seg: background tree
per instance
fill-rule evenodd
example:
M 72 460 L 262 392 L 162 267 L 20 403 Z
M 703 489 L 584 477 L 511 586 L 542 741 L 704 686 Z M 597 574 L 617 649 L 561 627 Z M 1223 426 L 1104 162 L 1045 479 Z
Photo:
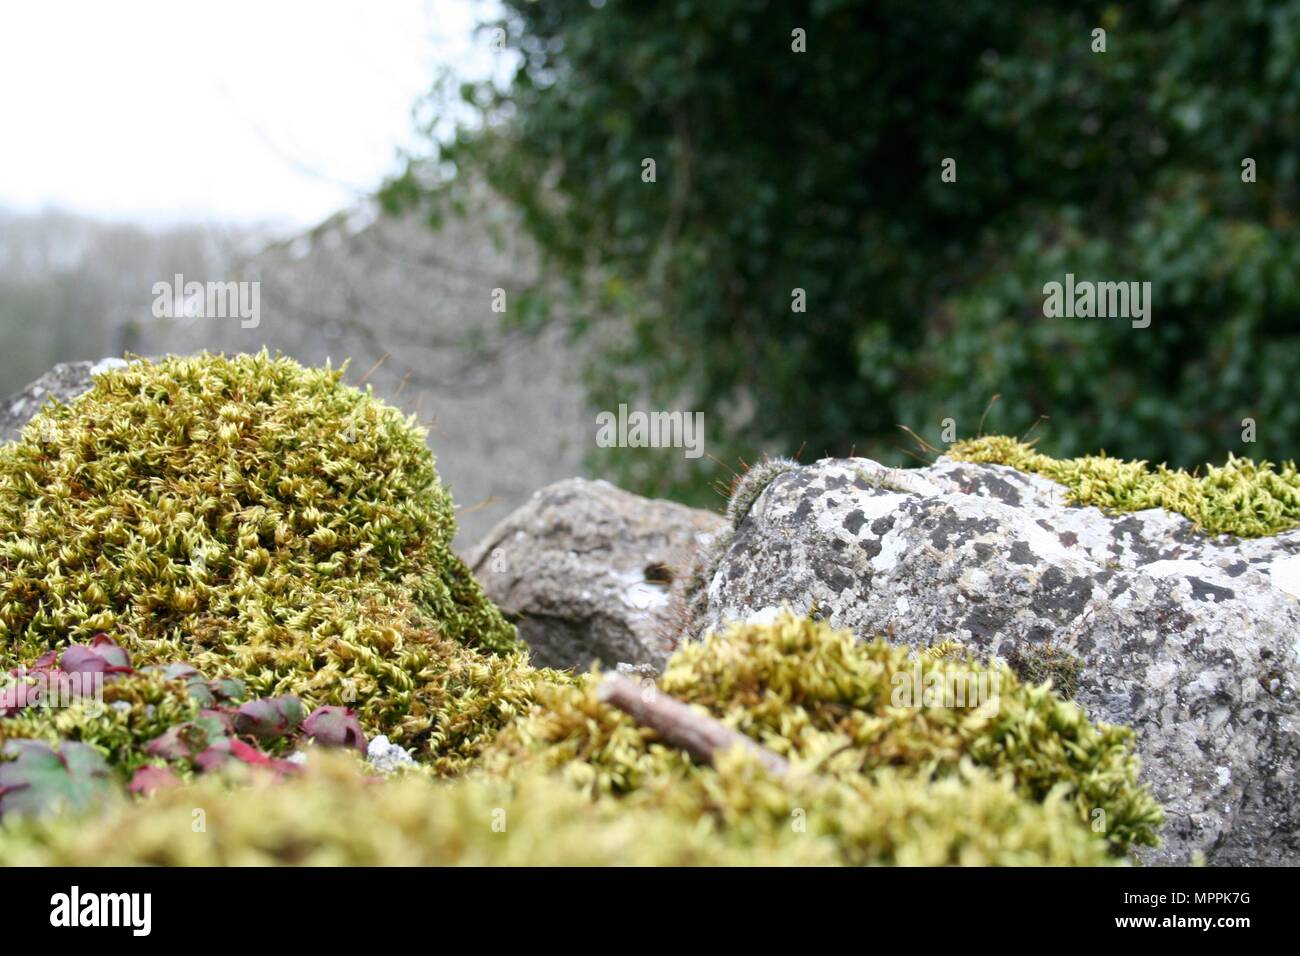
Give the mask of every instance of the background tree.
M 462 96 L 482 117 L 389 184 L 382 195 L 391 209 L 410 204 L 469 175 L 483 178 L 518 207 L 555 280 L 531 290 L 512 319 L 562 321 L 597 344 L 587 377 L 596 408 L 628 402 L 706 412 L 710 453 L 727 463 L 769 452 L 860 453 L 898 461 L 904 422 L 939 446 L 944 418 L 971 435 L 993 393 L 1002 395 L 984 430 L 1021 432 L 1045 414 L 1040 447 L 1057 455 L 1097 450 L 1189 467 L 1229 452 L 1291 457 L 1300 427 L 1300 245 L 1295 219 L 1300 133 L 1300 0 L 1220 0 L 1126 4 L 989 0 L 672 0 L 506 0 L 500 28 L 519 65 L 508 88 L 467 86 Z M 1143 330 L 1122 319 L 1044 318 L 1042 286 L 1069 272 L 1084 280 L 1152 282 L 1153 321 Z M 641 490 L 698 498 L 718 468 L 689 470 L 675 455 L 601 452 L 605 468 Z M 1257 421 L 1257 443 L 1243 446 L 1241 420 Z M 642 181 L 645 158 L 656 160 L 656 182 Z M 942 181 L 944 159 L 955 159 L 956 182 Z M 806 294 L 806 313 L 791 311 L 795 288 Z M 1256 182 L 1242 182 L 1246 158 L 1256 161 Z M 804 30 L 807 52 L 795 52 L 795 30 Z M 1095 51 L 1097 28 L 1105 29 L 1105 52 Z

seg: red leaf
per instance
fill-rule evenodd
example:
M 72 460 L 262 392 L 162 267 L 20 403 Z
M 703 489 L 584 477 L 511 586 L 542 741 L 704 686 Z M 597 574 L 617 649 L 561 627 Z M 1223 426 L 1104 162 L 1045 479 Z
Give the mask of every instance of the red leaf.
M 287 695 L 275 698 L 254 700 L 241 705 L 234 715 L 234 726 L 238 733 L 264 738 L 273 738 L 283 736 L 293 731 L 302 721 L 305 715 L 301 702 L 296 696 Z
M 33 664 L 32 669 L 35 670 L 45 669 L 54 665 L 59 656 L 58 650 L 51 650 L 45 654 Z
M 282 776 L 298 773 L 300 767 L 288 761 L 273 759 L 256 748 L 236 738 L 232 738 L 213 745 L 196 758 L 196 763 L 206 772 L 220 768 L 233 759 L 249 766 L 264 768 Z
M 70 673 L 128 673 L 132 670 L 127 653 L 104 634 L 98 634 L 93 640 L 91 645 L 72 645 L 64 651 L 60 664 L 63 671 Z
M 306 735 L 323 746 L 356 748 L 365 754 L 367 746 L 365 735 L 354 711 L 348 708 L 339 706 L 323 706 L 316 709 L 303 723 L 302 728 Z
M 38 704 L 43 690 L 40 684 L 30 685 L 25 682 L 25 677 L 20 677 L 20 682 L 0 690 L 0 717 L 7 717 L 17 713 L 27 706 Z
M 141 767 L 136 770 L 128 787 L 129 792 L 140 794 L 150 794 L 180 785 L 182 781 L 171 769 L 164 767 L 150 765 Z
M 205 772 L 210 772 L 219 768 L 227 763 L 231 758 L 230 740 L 222 740 L 206 749 L 195 758 L 195 763 Z
M 230 741 L 230 751 L 231 755 L 245 763 L 256 765 L 269 765 L 273 762 L 271 758 L 256 748 L 236 738 Z

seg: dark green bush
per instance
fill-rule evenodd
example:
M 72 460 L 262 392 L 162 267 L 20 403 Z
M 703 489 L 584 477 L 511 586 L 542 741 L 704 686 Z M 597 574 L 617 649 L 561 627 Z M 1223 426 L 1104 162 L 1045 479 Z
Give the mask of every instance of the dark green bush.
M 993 431 L 1019 432 L 1046 413 L 1041 448 L 1057 456 L 1096 451 L 1189 467 L 1233 451 L 1276 460 L 1294 456 L 1300 413 L 1291 385 L 1300 375 L 1300 238 L 1294 214 L 1300 141 L 1300 0 L 1137 3 L 855 0 L 608 2 L 505 0 L 506 41 L 522 62 L 507 92 L 472 86 L 464 92 L 487 121 L 390 184 L 384 195 L 393 208 L 417 199 L 438 183 L 432 168 L 482 176 L 517 206 L 548 257 L 551 282 L 512 307 L 515 320 L 551 314 L 582 331 L 605 317 L 630 318 L 630 329 L 604 337 L 591 370 L 592 399 L 602 409 L 642 397 L 648 406 L 703 410 L 708 418 L 708 452 L 732 465 L 739 454 L 856 451 L 896 462 L 899 422 L 938 443 L 944 418 L 968 436 L 994 392 L 1004 397 L 988 424 Z M 1123 319 L 1046 319 L 1041 289 L 1068 272 L 1092 281 L 1151 281 L 1152 326 L 1135 330 Z M 600 464 L 643 490 L 697 492 L 716 474 L 669 454 L 602 450 Z M 1256 420 L 1258 444 L 1242 448 L 1242 418 Z M 945 157 L 957 160 L 957 182 L 940 181 Z M 807 53 L 791 52 L 795 28 L 807 30 Z M 795 287 L 806 291 L 807 313 L 790 311 Z M 1092 52 L 1094 28 L 1106 29 L 1106 53 Z M 1242 160 L 1257 163 L 1257 182 L 1242 182 Z M 646 157 L 656 159 L 656 183 L 641 181 Z

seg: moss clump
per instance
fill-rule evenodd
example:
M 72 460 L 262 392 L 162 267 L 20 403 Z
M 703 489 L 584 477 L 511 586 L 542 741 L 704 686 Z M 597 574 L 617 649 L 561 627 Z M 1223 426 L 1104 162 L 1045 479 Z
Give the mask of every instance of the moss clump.
M 97 377 L 92 390 L 72 403 L 47 407 L 25 429 L 22 440 L 0 448 L 0 663 L 7 669 L 101 631 L 128 650 L 135 666 L 188 662 L 208 677 L 241 677 L 256 698 L 296 693 L 306 705 L 349 704 L 359 711 L 368 732 L 384 732 L 408 746 L 430 743 L 435 756 L 455 761 L 471 754 L 504 722 L 526 707 L 538 674 L 527 667 L 514 631 L 450 548 L 455 526 L 452 499 L 439 480 L 421 429 L 398 411 L 341 382 L 341 370 L 313 369 L 264 353 L 230 358 L 212 355 L 133 364 Z
M 1276 468 L 1268 462 L 1257 463 L 1230 455 L 1223 467 L 1207 466 L 1204 476 L 1158 466 L 1152 470 L 1145 461 L 1125 461 L 1100 455 L 1058 460 L 1034 451 L 1032 445 L 999 435 L 956 442 L 948 450 L 949 457 L 959 461 L 1000 464 L 1047 477 L 1067 487 L 1071 501 L 1120 514 L 1157 507 L 1184 515 L 1209 534 L 1229 533 L 1243 537 L 1268 536 L 1300 526 L 1300 477 L 1293 461 Z
M 1013 648 L 1007 656 L 1008 664 L 1022 680 L 1028 683 L 1039 684 L 1050 681 L 1054 689 L 1066 699 L 1072 699 L 1077 696 L 1083 665 L 1082 661 L 1069 652 L 1050 643 Z
M 736 482 L 730 495 L 726 511 L 726 515 L 734 530 L 738 530 L 759 497 L 771 482 L 784 473 L 797 470 L 800 466 L 795 460 L 778 457 L 765 459 L 751 467 Z
M 212 780 L 93 816 L 7 822 L 0 830 L 0 858 L 22 863 L 556 863 L 1093 865 L 1114 862 L 1133 844 L 1154 844 L 1161 811 L 1138 784 L 1129 731 L 1086 722 L 1080 710 L 1043 687 L 1027 687 L 1002 667 L 997 708 L 898 705 L 893 698 L 899 675 L 993 673 L 970 662 L 918 654 L 877 641 L 865 645 L 823 624 L 787 615 L 768 625 L 741 625 L 677 652 L 662 680 L 663 690 L 693 704 L 791 759 L 790 776 L 774 779 L 745 750 L 722 754 L 714 767 L 700 765 L 597 697 L 594 676 L 572 683 L 538 682 L 538 702 L 485 747 L 476 770 L 452 782 L 431 780 L 427 773 L 370 785 L 336 763 L 257 794 L 231 793 Z M 194 807 L 206 811 L 207 833 L 191 834 Z M 1099 810 L 1107 825 L 1101 834 L 1090 827 Z
M 1040 805 L 1025 801 L 1007 784 L 978 775 L 928 786 L 888 774 L 854 806 L 807 806 L 807 828 L 786 804 L 753 807 L 754 817 L 785 814 L 780 826 L 748 827 L 742 823 L 725 833 L 690 816 L 688 806 L 634 806 L 607 796 L 592 799 L 552 777 L 532 772 L 507 782 L 476 776 L 447 785 L 416 776 L 379 783 L 367 781 L 343 760 L 315 761 L 302 777 L 282 783 L 253 782 L 254 792 L 233 792 L 210 780 L 132 804 L 119 804 L 97 818 L 73 817 L 17 822 L 0 829 L 0 858 L 13 865 L 822 865 L 844 861 L 836 841 L 817 830 L 817 816 L 830 812 L 851 815 L 856 859 L 878 865 L 1029 864 L 1094 865 L 1110 863 L 1103 844 L 1078 825 L 1058 798 Z M 714 775 L 717 798 L 745 805 L 757 770 L 737 759 Z M 195 832 L 195 808 L 203 809 L 203 828 Z
M 1007 668 L 924 654 L 912 657 L 906 647 L 856 641 L 851 633 L 787 614 L 770 624 L 740 624 L 677 652 L 659 683 L 664 692 L 703 708 L 718 719 L 787 758 L 795 769 L 792 781 L 755 783 L 751 789 L 723 795 L 714 770 L 694 765 L 685 754 L 598 699 L 593 685 L 542 688 L 533 715 L 507 728 L 484 754 L 485 766 L 503 775 L 536 765 L 558 772 L 587 793 L 620 795 L 633 806 L 672 804 L 684 813 L 735 827 L 788 827 L 791 812 L 799 806 L 818 807 L 818 828 L 838 845 L 844 862 L 871 862 L 871 855 L 857 843 L 858 806 L 876 801 L 882 773 L 909 775 L 916 785 L 964 780 L 970 772 L 1010 780 L 1016 795 L 1037 805 L 1051 797 L 1068 803 L 1078 826 L 1105 819 L 1105 842 L 1119 855 L 1136 845 L 1155 845 L 1164 814 L 1139 780 L 1129 729 L 1090 723 L 1080 708 L 1042 686 L 1025 685 Z M 991 708 L 968 697 L 965 706 L 910 706 L 894 693 L 910 681 L 979 680 L 996 693 Z

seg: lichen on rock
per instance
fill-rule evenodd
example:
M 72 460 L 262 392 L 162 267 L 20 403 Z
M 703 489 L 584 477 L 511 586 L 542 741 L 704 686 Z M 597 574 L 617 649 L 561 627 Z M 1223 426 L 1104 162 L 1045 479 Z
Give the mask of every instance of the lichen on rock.
M 1064 485 L 1027 468 L 944 458 L 926 467 L 893 472 L 889 481 L 875 481 L 883 466 L 865 459 L 824 459 L 776 476 L 752 505 L 722 554 L 709 560 L 685 635 L 689 640 L 785 604 L 870 640 L 879 635 L 919 649 L 950 638 L 980 657 L 1016 662 L 1031 679 L 1051 679 L 1095 720 L 1134 728 L 1147 782 L 1169 815 L 1161 849 L 1140 852 L 1145 862 L 1185 864 L 1199 856 L 1212 863 L 1294 863 L 1300 856 L 1295 775 L 1300 762 L 1296 677 L 1300 660 L 1300 528 L 1250 535 L 1284 525 L 1295 509 L 1295 472 L 1236 460 L 1200 479 L 1102 458 L 1064 470 Z M 985 439 L 982 453 L 1001 459 L 1022 446 L 1009 439 Z M 1239 534 L 1210 534 L 1240 514 Z M 1081 504 L 1069 481 L 1094 505 Z

